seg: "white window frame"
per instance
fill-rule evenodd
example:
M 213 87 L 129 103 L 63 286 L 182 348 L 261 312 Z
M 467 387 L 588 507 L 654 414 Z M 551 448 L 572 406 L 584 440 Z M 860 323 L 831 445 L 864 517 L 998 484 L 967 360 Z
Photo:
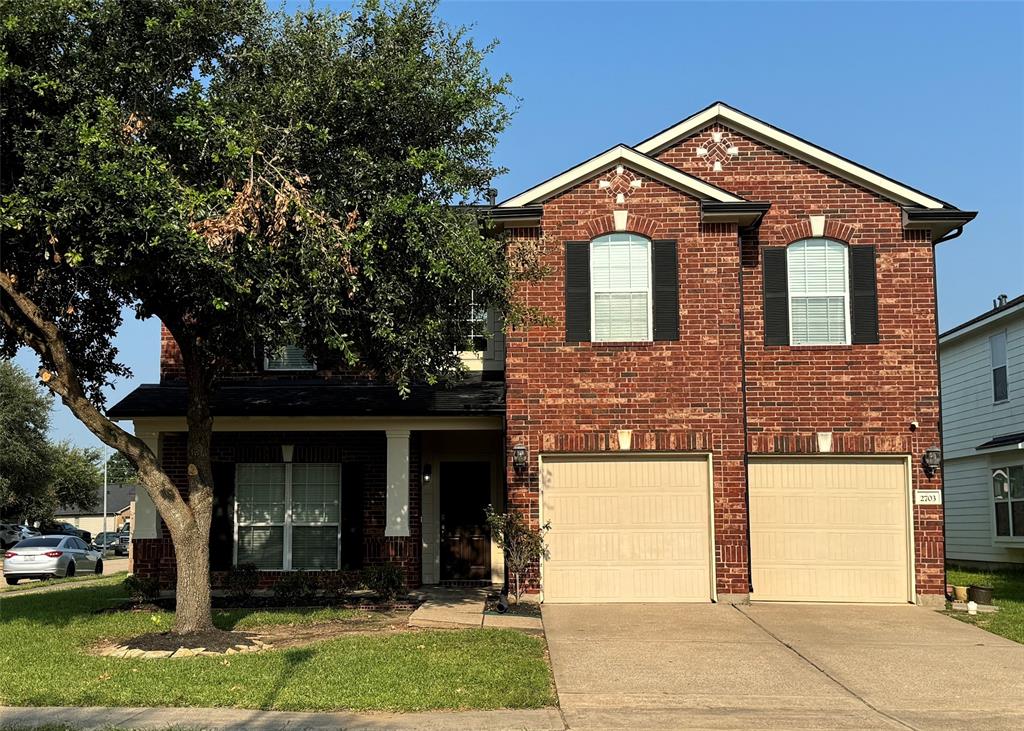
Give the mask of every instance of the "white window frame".
M 317 365 L 315 361 L 309 359 L 307 355 L 303 351 L 303 357 L 308 361 L 309 365 L 305 367 L 271 367 L 270 362 L 270 358 L 265 352 L 263 362 L 265 372 L 312 372 L 317 370 Z M 301 348 L 297 345 L 287 345 L 283 347 Z
M 330 523 L 294 523 L 292 513 L 293 462 L 284 463 L 285 485 L 284 499 L 285 503 L 285 523 L 247 523 L 245 527 L 278 526 L 283 524 L 283 555 L 281 568 L 260 568 L 259 571 L 275 572 L 301 570 L 292 568 L 292 527 L 321 527 L 333 525 Z M 276 466 L 282 463 L 236 463 L 235 468 L 235 481 L 236 487 L 234 501 L 233 526 L 233 551 L 232 566 L 238 566 L 239 522 L 238 518 L 239 504 L 237 491 L 238 475 L 238 468 L 243 465 L 260 467 L 267 466 Z M 336 569 L 325 570 L 340 570 L 342 557 L 342 492 L 341 463 L 325 463 L 339 466 L 338 499 L 337 544 Z
M 591 240 L 588 252 L 589 262 L 590 292 L 590 323 L 591 341 L 597 343 L 640 342 L 653 342 L 653 252 L 651 239 L 635 234 L 623 232 L 603 235 Z M 594 245 L 617 236 L 628 236 L 645 243 L 647 250 L 647 277 L 646 290 L 633 289 L 627 290 L 598 289 L 595 285 L 594 270 Z M 597 338 L 596 319 L 596 294 L 601 293 L 625 293 L 645 292 L 647 296 L 647 330 L 646 337 L 640 339 L 632 338 L 628 340 L 601 339 Z
M 990 336 L 988 340 L 991 368 L 991 391 L 993 400 L 993 404 L 1000 404 L 1007 403 L 1010 399 L 1008 359 L 1008 344 L 1009 346 L 1007 331 L 1003 330 Z M 1004 369 L 1004 377 L 1006 384 L 1006 399 L 995 400 L 995 372 L 1000 367 Z M 1000 337 L 1003 339 L 1003 362 L 998 365 L 995 361 L 993 353 L 993 340 Z
M 1024 503 L 1024 497 L 1014 498 L 1009 490 L 1010 485 L 1009 472 L 1011 468 L 1024 469 L 1024 465 L 1018 464 L 1008 464 L 990 469 L 989 478 L 989 500 L 992 507 L 991 513 L 992 519 L 992 533 L 994 542 L 1002 544 L 1007 543 L 1020 544 L 1024 545 L 1024 535 L 1014 535 L 1013 514 L 1013 503 Z M 1008 517 L 1009 535 L 998 535 L 998 521 L 996 515 L 996 507 L 999 503 L 1007 505 Z M 995 477 L 998 472 L 1003 472 L 1006 476 L 1008 492 L 1005 499 L 999 499 L 995 497 L 994 492 Z
M 851 334 L 851 320 L 850 273 L 849 246 L 837 240 L 824 237 L 813 237 L 793 242 L 786 247 L 787 299 L 789 335 L 789 343 L 791 347 L 838 347 L 850 345 L 852 341 Z M 845 313 L 844 322 L 845 328 L 844 339 L 843 343 L 827 342 L 794 343 L 793 315 L 793 299 L 832 298 L 840 295 L 836 293 L 818 292 L 807 292 L 794 296 L 789 281 L 789 257 L 792 246 L 816 240 L 824 241 L 842 246 L 844 257 L 844 286 L 842 295 Z

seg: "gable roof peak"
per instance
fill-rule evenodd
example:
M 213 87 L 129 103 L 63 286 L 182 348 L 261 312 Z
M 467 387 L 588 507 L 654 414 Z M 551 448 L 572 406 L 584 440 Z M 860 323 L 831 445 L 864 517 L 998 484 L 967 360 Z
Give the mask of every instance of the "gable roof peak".
M 744 199 L 717 186 L 673 167 L 622 143 L 619 144 L 549 179 L 498 204 L 499 208 L 520 207 L 545 201 L 618 164 L 622 164 L 632 170 L 687 193 L 703 201 L 713 201 L 725 203 L 744 203 Z
M 905 206 L 913 206 L 928 209 L 957 209 L 949 204 L 814 144 L 739 110 L 722 101 L 716 101 L 700 111 L 644 140 L 635 146 L 636 151 L 653 156 L 713 123 L 720 123 L 762 143 L 780 150 L 843 179 L 848 180 L 881 196 Z

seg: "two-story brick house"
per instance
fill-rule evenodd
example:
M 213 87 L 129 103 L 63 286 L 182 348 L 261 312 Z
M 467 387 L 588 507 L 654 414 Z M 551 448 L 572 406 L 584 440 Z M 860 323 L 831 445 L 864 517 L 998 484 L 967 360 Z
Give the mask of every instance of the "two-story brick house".
M 521 511 L 536 523 L 550 522 L 551 557 L 539 567 L 543 599 L 550 602 L 795 600 L 904 602 L 941 600 L 944 590 L 942 505 L 916 505 L 916 490 L 941 487 L 941 476 L 922 463 L 927 449 L 940 445 L 933 245 L 957 235 L 974 216 L 728 107 L 719 102 L 635 146 L 619 145 L 481 213 L 514 237 L 537 239 L 548 274 L 520 294 L 547 316 L 545 324 L 493 337 L 475 364 L 481 376 L 450 392 L 419 388 L 405 401 L 387 387 L 352 383 L 313 371 L 299 353 L 266 364 L 266 372 L 223 385 L 215 402 L 219 505 L 211 542 L 216 571 L 245 560 L 269 572 L 393 560 L 403 565 L 410 583 L 501 580 L 501 558 L 479 523 L 485 504 Z M 175 347 L 164 338 L 161 385 L 143 386 L 111 410 L 157 447 L 165 466 L 184 475 L 183 390 L 175 379 Z M 174 555 L 150 506 L 139 504 L 135 529 L 137 571 L 170 577 Z

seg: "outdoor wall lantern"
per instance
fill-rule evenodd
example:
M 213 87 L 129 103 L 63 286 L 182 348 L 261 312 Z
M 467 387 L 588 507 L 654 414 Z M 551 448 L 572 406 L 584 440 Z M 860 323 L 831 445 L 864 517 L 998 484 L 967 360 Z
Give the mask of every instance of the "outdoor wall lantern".
M 528 454 L 527 447 L 522 444 L 516 444 L 512 450 L 512 461 L 514 469 L 518 473 L 522 473 L 526 469 L 528 461 Z
M 424 465 L 423 472 L 423 482 L 428 483 L 432 480 L 432 464 L 428 463 Z
M 923 458 L 923 465 L 927 475 L 930 477 L 934 475 L 941 463 L 941 451 L 937 446 L 933 446 L 926 449 Z

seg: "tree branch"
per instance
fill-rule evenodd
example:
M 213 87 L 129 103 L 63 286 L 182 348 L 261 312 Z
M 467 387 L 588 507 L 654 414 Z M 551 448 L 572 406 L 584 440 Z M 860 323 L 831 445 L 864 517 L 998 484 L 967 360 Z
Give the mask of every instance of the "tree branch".
M 30 298 L 17 290 L 11 276 L 0 271 L 0 288 L 17 312 L 17 319 L 6 303 L 0 308 L 0 316 L 5 326 L 11 330 L 46 363 L 51 364 L 55 372 L 44 372 L 42 379 L 47 388 L 60 397 L 62 401 L 83 424 L 104 443 L 125 455 L 137 469 L 142 483 L 172 531 L 184 529 L 192 516 L 180 493 L 159 466 L 156 457 L 145 442 L 122 428 L 106 416 L 87 397 L 57 324 L 47 318 Z M 28 325 L 18 323 L 18 319 L 27 321 Z

